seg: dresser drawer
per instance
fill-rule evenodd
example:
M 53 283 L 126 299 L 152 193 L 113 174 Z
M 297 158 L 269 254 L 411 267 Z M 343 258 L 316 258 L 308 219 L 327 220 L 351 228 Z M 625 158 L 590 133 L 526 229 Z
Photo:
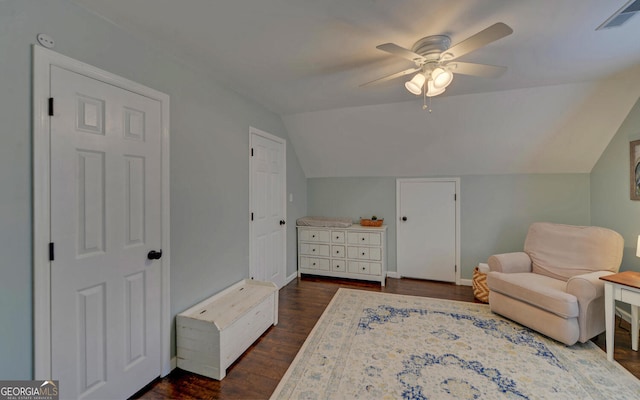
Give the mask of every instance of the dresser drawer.
M 353 259 L 359 259 L 359 249 L 358 247 L 350 246 L 347 249 L 347 254 L 348 258 Z
M 331 234 L 331 239 L 332 243 L 345 243 L 345 232 L 343 231 L 332 231 Z
M 380 261 L 381 259 L 381 249 L 376 247 L 371 247 L 373 248 L 369 248 L 369 255 L 368 259 L 371 260 L 376 261 Z
M 640 305 L 640 292 L 628 290 L 624 288 L 621 288 L 620 299 L 622 301 L 629 304 L 636 305 Z
M 368 273 L 369 269 L 368 263 L 364 262 L 350 261 L 348 261 L 347 268 L 348 272 L 352 273 L 356 273 L 360 274 L 364 273 Z
M 331 270 L 337 272 L 345 272 L 346 270 L 346 264 L 344 260 L 332 260 L 332 266 Z
M 339 245 L 332 245 L 331 248 L 331 253 L 332 257 L 340 258 L 344 258 L 345 256 L 345 246 Z
M 381 244 L 381 240 L 380 233 L 360 232 L 349 232 L 347 236 L 347 243 L 350 244 L 367 245 L 378 246 Z
M 370 264 L 369 262 L 369 274 L 374 275 L 380 276 L 382 273 L 382 264 L 380 263 L 371 262 Z
M 299 237 L 300 241 L 319 242 L 330 242 L 330 230 L 304 229 L 299 229 Z
M 306 257 L 300 257 L 300 267 L 303 269 L 316 269 L 328 271 L 330 270 L 330 263 L 329 259 L 320 258 Z
M 372 260 L 377 261 L 381 261 L 381 249 L 373 247 L 362 247 L 348 246 L 347 252 L 348 258 L 353 259 Z
M 300 243 L 300 253 L 305 255 L 320 256 L 328 257 L 330 254 L 330 246 L 324 244 L 304 243 Z
M 370 263 L 368 262 L 348 261 L 347 267 L 347 271 L 350 273 L 364 274 L 371 275 L 380 276 L 382 272 L 382 264 L 373 262 Z

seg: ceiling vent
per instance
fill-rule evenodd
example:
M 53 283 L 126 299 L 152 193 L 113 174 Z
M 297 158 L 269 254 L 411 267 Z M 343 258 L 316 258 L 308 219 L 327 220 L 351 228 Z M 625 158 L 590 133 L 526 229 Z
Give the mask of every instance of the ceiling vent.
M 634 15 L 640 10 L 640 0 L 630 0 L 626 4 L 599 26 L 595 30 L 599 30 L 618 27 L 625 23 Z

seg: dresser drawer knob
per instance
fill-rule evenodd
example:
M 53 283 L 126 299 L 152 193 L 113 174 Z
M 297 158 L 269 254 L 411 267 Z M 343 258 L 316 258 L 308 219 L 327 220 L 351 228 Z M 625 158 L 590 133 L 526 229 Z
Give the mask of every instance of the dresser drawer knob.
M 363 257 L 365 254 L 365 252 L 362 252 Z
M 366 240 L 364 239 L 366 238 L 362 237 L 362 241 Z

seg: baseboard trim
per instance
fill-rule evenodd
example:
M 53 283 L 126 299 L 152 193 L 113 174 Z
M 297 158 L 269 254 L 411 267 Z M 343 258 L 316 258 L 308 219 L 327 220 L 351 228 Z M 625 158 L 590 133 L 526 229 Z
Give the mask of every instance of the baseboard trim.
M 459 279 L 461 280 L 457 283 L 457 285 L 466 286 L 472 286 L 472 280 L 470 279 Z M 387 277 L 389 278 L 393 278 L 400 279 L 401 277 L 398 273 L 397 271 L 387 271 Z
M 291 282 L 297 278 L 298 274 L 299 273 L 295 272 L 294 273 L 287 277 L 285 282 L 285 286 L 286 285 Z
M 165 375 L 161 377 L 163 377 L 167 375 L 172 371 L 177 368 L 177 356 L 176 358 L 175 356 L 170 359 L 170 372 Z

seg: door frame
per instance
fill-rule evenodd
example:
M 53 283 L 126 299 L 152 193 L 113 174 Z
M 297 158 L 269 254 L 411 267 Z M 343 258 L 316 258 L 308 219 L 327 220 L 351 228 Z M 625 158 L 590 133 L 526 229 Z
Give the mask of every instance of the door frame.
M 50 119 L 48 113 L 48 99 L 50 95 L 50 67 L 53 65 L 159 101 L 161 105 L 161 231 L 163 256 L 161 261 L 161 358 L 160 375 L 165 377 L 171 370 L 170 258 L 170 244 L 169 135 L 170 131 L 169 118 L 169 96 L 153 89 L 36 45 L 33 45 L 33 97 L 32 101 L 33 147 L 33 262 L 34 304 L 33 325 L 34 347 L 34 379 L 51 379 L 52 370 L 51 293 L 51 263 L 49 259 L 50 227 L 51 210 L 50 205 Z
M 396 179 L 396 262 L 397 274 L 401 276 L 398 266 L 397 254 L 398 244 L 400 237 L 399 233 L 401 216 L 401 208 L 400 187 L 401 183 L 417 183 L 440 182 L 455 182 L 455 187 L 456 198 L 455 205 L 455 261 L 456 265 L 455 278 L 455 284 L 460 286 L 461 282 L 460 273 L 461 275 L 460 254 L 460 239 L 461 235 L 460 230 L 460 204 L 461 200 L 460 189 L 460 177 L 453 177 L 451 178 L 400 178 Z
M 287 218 L 287 204 L 286 197 L 287 193 L 286 140 L 282 138 L 250 126 L 249 130 L 249 217 L 256 207 L 253 203 L 253 157 L 251 156 L 254 144 L 253 139 L 255 135 L 274 141 L 282 145 L 282 162 L 284 173 L 284 183 L 282 186 L 282 203 L 283 217 L 286 222 Z M 254 248 L 255 244 L 254 242 L 253 221 L 249 218 L 249 279 L 255 271 Z M 281 272 L 283 279 L 283 285 L 278 287 L 278 290 L 287 283 L 287 254 L 286 250 L 287 246 L 287 233 L 288 229 L 286 223 L 284 227 L 285 234 L 282 246 L 283 264 Z

